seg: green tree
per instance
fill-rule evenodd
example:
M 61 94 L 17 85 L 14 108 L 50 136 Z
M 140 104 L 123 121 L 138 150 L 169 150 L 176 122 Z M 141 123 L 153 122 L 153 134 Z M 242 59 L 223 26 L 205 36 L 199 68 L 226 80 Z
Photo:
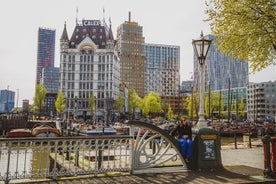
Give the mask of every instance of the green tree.
M 208 117 L 213 117 L 214 111 L 222 111 L 224 105 L 223 104 L 223 100 L 222 100 L 223 98 L 221 97 L 221 102 L 220 100 L 219 93 L 211 92 L 210 95 L 210 100 L 209 99 L 209 95 L 206 95 L 205 98 L 205 104 L 204 102 L 205 108 L 205 115 Z M 209 101 L 210 101 L 210 105 L 209 106 Z M 210 106 L 210 110 L 209 109 Z M 210 112 L 210 115 L 209 113 Z
M 62 92 L 63 91 L 59 91 L 55 102 L 55 106 L 57 113 L 58 111 L 59 116 L 63 114 L 65 107 L 65 101 L 64 96 Z
M 168 107 L 167 117 L 168 121 L 172 121 L 176 119 L 175 118 L 178 116 L 176 115 L 175 115 L 170 105 L 170 103 Z
M 90 93 L 89 102 L 89 104 L 88 104 L 90 111 L 91 109 L 91 114 L 93 115 L 93 119 L 96 120 L 95 116 L 96 114 L 95 110 L 96 112 L 96 107 L 95 100 L 96 100 L 94 94 L 95 93 Z
M 253 72 L 258 71 L 272 64 L 275 64 L 276 52 L 276 13 L 275 9 L 276 5 L 276 1 L 274 0 L 208 0 L 206 13 L 210 16 L 207 20 L 210 24 L 211 29 L 216 38 L 215 44 L 221 52 L 238 59 L 242 61 L 248 61 L 252 64 L 250 66 Z
M 198 119 L 199 103 L 199 93 L 196 93 L 192 95 L 188 98 L 186 98 L 186 103 L 188 104 L 187 107 L 188 113 L 190 116 L 190 118 L 191 120 Z
M 46 96 L 47 90 L 43 84 L 37 84 L 36 87 L 35 95 L 34 100 L 34 107 L 35 111 L 38 111 L 39 113 L 39 118 L 41 115 L 42 109 L 44 105 L 44 101 Z
M 142 99 L 140 107 L 141 107 L 143 115 L 148 118 L 150 118 L 151 115 L 154 114 L 158 113 L 163 112 L 161 106 L 161 101 L 160 97 L 157 93 L 153 92 L 151 92 Z
M 242 97 L 240 100 L 239 109 L 241 117 L 244 118 L 245 116 L 245 107 L 244 100 Z
M 135 109 L 139 107 L 140 103 L 140 99 L 138 95 L 135 90 L 136 89 L 130 89 L 128 93 L 128 109 L 132 111 L 133 117 L 134 118 L 135 113 Z
M 121 113 L 124 105 L 124 99 L 121 93 L 119 93 L 118 98 L 116 101 L 116 104 L 115 105 L 117 110 Z

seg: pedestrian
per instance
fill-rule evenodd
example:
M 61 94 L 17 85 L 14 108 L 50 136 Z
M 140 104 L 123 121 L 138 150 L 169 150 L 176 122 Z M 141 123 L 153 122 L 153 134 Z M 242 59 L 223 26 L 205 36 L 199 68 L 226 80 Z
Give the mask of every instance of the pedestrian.
M 181 147 L 181 153 L 186 162 L 190 162 L 189 161 L 192 156 L 192 143 L 193 145 L 192 136 L 192 131 L 191 126 L 189 126 L 186 120 L 186 119 L 182 118 L 178 126 L 169 134 L 172 136 L 177 137 Z

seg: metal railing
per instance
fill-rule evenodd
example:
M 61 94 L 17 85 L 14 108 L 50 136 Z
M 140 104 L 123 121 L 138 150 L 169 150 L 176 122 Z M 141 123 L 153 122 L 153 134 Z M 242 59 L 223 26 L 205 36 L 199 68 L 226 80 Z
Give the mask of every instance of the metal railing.
M 132 174 L 147 172 L 165 172 L 169 170 L 187 169 L 175 140 L 167 134 L 161 131 L 157 127 L 145 125 L 138 128 L 131 124 L 130 135 L 101 135 L 53 138 L 49 137 L 41 138 L 0 138 L 0 182 L 8 183 L 12 180 L 31 179 L 42 179 L 49 178 L 54 180 L 61 177 L 85 175 L 95 175 L 116 172 L 128 172 Z
M 131 158 L 130 160 L 132 136 L 95 136 L 91 137 L 83 136 L 81 137 L 42 138 L 14 139 L 0 139 L 0 181 L 7 183 L 11 180 L 42 178 L 50 178 L 55 179 L 62 176 L 72 176 L 90 174 L 96 175 L 101 173 L 112 172 L 131 171 Z

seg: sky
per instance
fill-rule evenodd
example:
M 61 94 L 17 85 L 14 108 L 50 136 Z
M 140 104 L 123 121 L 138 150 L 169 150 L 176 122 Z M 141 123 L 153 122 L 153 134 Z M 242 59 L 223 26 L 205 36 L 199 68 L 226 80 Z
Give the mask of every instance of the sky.
M 69 38 L 72 34 L 76 23 L 76 17 L 80 20 L 85 19 L 93 20 L 94 19 L 102 20 L 104 17 L 106 21 L 111 19 L 114 38 L 116 38 L 116 32 L 119 25 L 128 20 L 128 12 L 131 11 L 131 20 L 140 24 L 143 28 L 143 33 L 146 43 L 150 43 L 174 45 L 180 46 L 180 71 L 181 81 L 186 80 L 190 80 L 193 69 L 193 54 L 192 39 L 198 39 L 202 30 L 204 34 L 212 34 L 208 22 L 203 21 L 208 17 L 205 13 L 205 5 L 204 0 L 110 0 L 27 0 L 23 1 L 19 0 L 1 0 L 0 13 L 0 21 L 1 25 L 0 38 L 0 89 L 8 89 L 16 92 L 15 98 L 16 102 L 15 107 L 22 107 L 22 99 L 28 99 L 32 105 L 35 91 L 35 84 L 37 53 L 38 31 L 39 27 L 52 29 L 56 30 L 56 41 L 55 66 L 59 68 L 59 40 L 61 36 L 65 22 L 66 22 Z M 276 80 L 276 66 L 271 66 L 249 77 L 250 82 L 263 82 Z

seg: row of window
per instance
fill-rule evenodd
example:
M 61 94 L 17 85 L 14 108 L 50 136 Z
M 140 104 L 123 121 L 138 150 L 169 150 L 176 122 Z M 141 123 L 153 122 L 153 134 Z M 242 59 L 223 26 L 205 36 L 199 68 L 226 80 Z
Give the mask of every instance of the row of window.
M 91 52 L 80 55 L 80 62 L 88 62 L 92 61 L 93 63 L 94 59 L 94 54 L 92 50 L 82 50 L 82 52 L 86 52 L 90 51 Z M 70 55 L 72 54 L 68 55 L 65 54 L 61 56 L 61 61 L 66 62 L 66 61 L 71 62 L 75 62 L 76 60 L 76 55 Z M 103 62 L 104 63 L 106 61 L 113 62 L 113 55 L 100 55 L 98 56 L 99 62 Z

